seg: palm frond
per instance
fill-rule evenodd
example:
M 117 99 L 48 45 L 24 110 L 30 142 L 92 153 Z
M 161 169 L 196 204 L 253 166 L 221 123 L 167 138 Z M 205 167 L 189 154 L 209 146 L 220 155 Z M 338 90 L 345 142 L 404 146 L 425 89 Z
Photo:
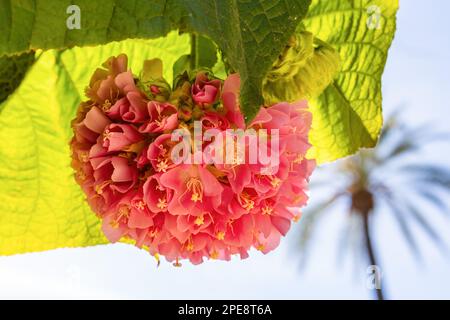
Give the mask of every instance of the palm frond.
M 337 245 L 337 251 L 336 256 L 337 264 L 342 264 L 340 263 L 344 260 L 345 254 L 348 250 L 347 250 L 350 245 L 350 236 L 352 233 L 352 219 L 347 219 L 345 224 L 343 227 L 338 240 Z
M 336 203 L 339 198 L 345 194 L 344 192 L 340 192 L 335 194 L 327 200 L 322 202 L 312 209 L 306 211 L 301 219 L 300 230 L 300 238 L 299 245 L 302 253 L 301 266 L 302 268 L 305 264 L 308 251 L 308 246 L 314 232 L 314 230 L 318 220 L 325 214 L 330 207 Z
M 408 164 L 410 165 L 405 165 L 400 168 L 401 171 L 411 175 L 415 182 L 415 183 L 422 182 L 431 185 L 438 186 L 444 189 L 450 189 L 450 169 L 437 165 L 429 164 L 431 165 L 421 164 Z
M 450 141 L 450 132 L 439 132 L 435 131 L 433 126 L 429 124 L 423 124 L 423 125 L 411 128 L 404 128 L 401 130 L 401 137 L 403 140 L 407 139 L 413 141 L 418 145 L 422 145 L 439 142 L 440 141 L 446 142 Z
M 383 198 L 393 214 L 394 217 L 398 224 L 403 236 L 405 239 L 415 257 L 420 260 L 421 256 L 419 248 L 411 231 L 410 227 L 407 222 L 406 217 L 403 211 L 398 205 L 391 195 L 385 195 Z
M 385 162 L 390 161 L 406 154 L 415 151 L 419 148 L 419 145 L 415 142 L 408 139 L 404 139 L 400 141 L 387 153 L 387 154 L 382 157 L 382 161 Z
M 360 231 L 362 224 L 360 215 L 356 214 L 350 210 L 349 216 L 346 220 L 346 222 L 342 228 L 337 244 L 337 250 L 336 257 L 338 266 L 344 261 L 345 255 L 348 251 L 354 252 L 356 254 L 360 252 L 362 240 L 361 236 Z
M 388 153 L 378 158 L 378 164 L 383 164 L 395 160 L 400 156 L 416 151 L 423 146 L 441 141 L 446 142 L 450 141 L 450 132 L 437 132 L 430 130 L 431 126 L 427 124 L 413 128 L 405 128 L 400 125 L 397 120 L 397 114 L 392 117 L 388 119 L 384 129 L 380 138 L 380 146 L 387 144 L 387 137 L 392 136 L 392 132 L 398 132 L 399 136 L 396 142 L 390 149 Z M 374 151 L 381 150 L 379 148 Z
M 428 235 L 442 251 L 446 249 L 442 239 L 428 221 L 424 217 L 422 213 L 417 209 L 417 207 L 407 204 L 404 211 L 405 213 L 409 213 L 417 223 Z
M 443 198 L 438 195 L 437 193 L 430 189 L 422 186 L 422 188 L 418 188 L 417 192 L 420 197 L 421 197 L 431 204 L 433 204 L 439 212 L 442 212 L 447 215 L 448 205 L 444 202 Z

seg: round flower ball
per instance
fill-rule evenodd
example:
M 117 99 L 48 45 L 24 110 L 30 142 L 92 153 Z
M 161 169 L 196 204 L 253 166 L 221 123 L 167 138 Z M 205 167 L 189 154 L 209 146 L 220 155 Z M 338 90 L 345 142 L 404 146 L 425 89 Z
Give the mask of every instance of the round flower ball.
M 89 205 L 102 222 L 102 230 L 111 243 L 124 239 L 133 240 L 138 247 L 147 249 L 155 257 L 163 256 L 178 266 L 182 259 L 188 259 L 195 265 L 206 259 L 230 260 L 233 254 L 245 259 L 252 247 L 266 254 L 277 247 L 282 236 L 286 235 L 292 222 L 300 219 L 300 208 L 306 204 L 308 180 L 316 162 L 305 157 L 309 148 L 308 133 L 311 126 L 311 117 L 306 101 L 291 103 L 282 102 L 261 108 L 254 120 L 247 125 L 240 110 L 239 99 L 240 78 L 238 74 L 230 74 L 225 81 L 215 78 L 210 72 L 199 71 L 191 77 L 186 73 L 177 77 L 172 88 L 162 76 L 162 63 L 157 59 L 146 61 L 138 78 L 127 68 L 127 56 L 123 54 L 109 59 L 94 73 L 86 90 L 87 101 L 81 103 L 72 124 L 74 136 L 71 142 L 72 160 L 76 180 L 86 195 Z M 271 161 L 255 161 L 255 157 L 267 160 L 269 153 Z M 201 140 L 191 139 L 200 132 Z

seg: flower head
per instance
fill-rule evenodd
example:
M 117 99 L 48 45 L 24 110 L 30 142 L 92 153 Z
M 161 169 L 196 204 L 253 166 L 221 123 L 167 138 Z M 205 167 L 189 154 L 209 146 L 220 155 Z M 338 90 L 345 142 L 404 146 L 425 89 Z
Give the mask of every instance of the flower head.
M 186 77 L 181 77 L 173 91 L 162 77 L 161 66 L 157 59 L 145 64 L 145 69 L 140 78 L 135 77 L 127 67 L 127 56 L 121 55 L 108 59 L 103 68 L 95 71 L 87 91 L 88 101 L 82 103 L 73 122 L 72 159 L 76 180 L 82 188 L 92 209 L 102 220 L 102 230 L 112 243 L 123 238 L 133 239 L 138 247 L 145 247 L 152 255 L 160 255 L 179 266 L 180 259 L 188 259 L 195 264 L 201 263 L 205 258 L 229 260 L 233 254 L 246 259 L 249 249 L 254 248 L 266 253 L 274 249 L 299 215 L 292 213 L 291 207 L 302 207 L 307 201 L 306 189 L 309 177 L 315 165 L 314 161 L 306 159 L 306 153 L 309 148 L 308 134 L 311 124 L 311 115 L 308 111 L 306 101 L 291 103 L 282 102 L 262 108 L 254 120 L 246 126 L 239 104 L 240 79 L 237 74 L 230 75 L 224 82 L 203 72 L 198 72 L 192 82 Z M 199 134 L 205 139 L 199 142 L 190 140 L 180 143 L 176 130 L 195 136 Z M 174 154 L 187 153 L 186 161 L 175 161 Z

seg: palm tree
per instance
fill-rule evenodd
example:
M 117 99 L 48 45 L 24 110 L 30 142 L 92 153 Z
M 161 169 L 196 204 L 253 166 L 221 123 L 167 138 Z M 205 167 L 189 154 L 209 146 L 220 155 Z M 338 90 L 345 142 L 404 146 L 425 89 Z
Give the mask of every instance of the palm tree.
M 420 253 L 411 230 L 411 224 L 416 223 L 441 249 L 445 249 L 443 242 L 428 220 L 428 212 L 430 205 L 433 209 L 444 212 L 448 209 L 447 204 L 440 195 L 444 192 L 450 191 L 450 167 L 415 161 L 408 156 L 417 155 L 417 159 L 422 146 L 427 145 L 440 139 L 449 137 L 443 134 L 434 134 L 429 130 L 430 126 L 411 129 L 400 124 L 395 114 L 389 118 L 381 136 L 379 144 L 375 149 L 361 151 L 356 155 L 320 169 L 328 179 L 316 182 L 313 179 L 311 187 L 313 194 L 319 194 L 326 189 L 331 192 L 332 196 L 320 202 L 310 210 L 306 211 L 300 225 L 300 244 L 303 261 L 305 261 L 308 245 L 317 222 L 324 215 L 333 212 L 333 207 L 343 203 L 353 226 L 355 221 L 357 228 L 353 228 L 361 237 L 362 249 L 370 265 L 378 266 L 375 245 L 372 238 L 372 229 L 373 221 L 381 210 L 385 210 L 395 218 L 403 236 L 416 256 L 420 258 Z M 376 287 L 376 297 L 381 300 L 385 297 L 381 285 Z M 424 202 L 427 202 L 427 211 L 425 216 Z M 322 194 L 331 194 L 324 191 Z M 345 232 L 345 237 L 350 233 Z

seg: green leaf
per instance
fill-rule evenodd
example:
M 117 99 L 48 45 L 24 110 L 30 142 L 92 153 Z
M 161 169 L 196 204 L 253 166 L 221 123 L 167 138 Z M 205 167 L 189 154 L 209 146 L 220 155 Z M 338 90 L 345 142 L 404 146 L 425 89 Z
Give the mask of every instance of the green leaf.
M 34 0 L 15 1 L 11 0 L 1 0 L 0 5 L 0 55 L 26 51 L 33 48 L 48 49 L 100 44 L 130 38 L 154 38 L 166 35 L 172 29 L 187 30 L 207 36 L 219 46 L 228 65 L 241 75 L 241 108 L 248 122 L 254 117 L 263 103 L 262 92 L 262 82 L 266 74 L 300 21 L 305 16 L 311 0 L 265 0 L 261 1 L 227 0 L 194 1 L 188 0 L 154 0 L 150 1 L 138 0 L 130 1 L 108 0 L 95 1 L 87 0 L 78 0 L 76 4 L 80 12 L 80 29 L 68 29 L 66 22 L 74 17 L 72 11 L 67 12 L 70 2 L 55 0 L 40 1 Z
M 191 60 L 191 68 L 193 69 L 202 68 L 206 68 L 210 69 L 216 64 L 217 60 L 217 47 L 212 41 L 207 38 L 203 36 L 191 35 L 191 45 L 192 47 L 190 56 Z
M 179 58 L 174 64 L 173 67 L 173 73 L 176 80 L 177 75 L 181 75 L 182 74 L 186 71 L 187 72 L 191 69 L 190 60 L 190 55 L 184 55 L 180 57 Z
M 0 119 L 0 254 L 4 255 L 62 247 L 83 246 L 105 242 L 101 234 L 97 220 L 87 207 L 81 191 L 73 182 L 68 142 L 71 135 L 69 123 L 79 99 L 77 92 L 74 88 L 70 77 L 65 70 L 56 66 L 56 55 L 54 51 L 43 54 L 31 69 L 20 87 L 6 103 Z M 59 92 L 58 87 L 67 89 Z
M 218 55 L 217 59 L 217 63 L 213 66 L 212 71 L 215 76 L 221 79 L 226 79 L 227 75 L 227 70 L 222 58 L 222 56 L 220 52 L 218 52 L 217 55 Z
M 9 56 L 4 56 L 0 58 L 0 104 L 19 86 L 26 72 L 31 65 L 34 61 L 34 52 L 28 52 L 20 55 L 8 57 Z
M 321 94 L 324 90 L 333 80 L 340 67 L 340 57 L 336 50 L 324 42 L 314 37 L 312 33 L 304 31 L 299 31 L 291 38 L 288 44 L 270 70 L 264 81 L 263 94 L 266 104 L 270 105 L 282 101 L 293 102 L 298 100 L 315 98 Z
M 179 58 L 173 65 L 173 70 L 174 76 L 180 75 L 186 71 L 188 72 L 192 70 L 201 69 L 212 69 L 216 65 L 218 61 L 217 52 L 217 47 L 212 41 L 205 37 L 198 35 L 191 35 L 191 51 L 189 55 L 184 55 Z
M 188 24 L 194 30 L 202 34 L 206 35 L 216 43 L 222 51 L 227 64 L 235 71 L 240 72 L 241 82 L 241 109 L 248 123 L 257 113 L 260 107 L 264 102 L 262 96 L 262 82 L 267 73 L 301 20 L 307 12 L 310 0 L 278 0 L 254 1 L 222 0 L 196 1 L 184 0 L 188 14 Z
M 4 255 L 66 247 L 88 246 L 107 242 L 101 232 L 98 219 L 88 206 L 80 187 L 76 184 L 70 164 L 71 160 L 69 142 L 73 134 L 70 125 L 79 103 L 84 97 L 84 89 L 88 83 L 92 72 L 110 56 L 124 52 L 135 59 L 130 59 L 130 67 L 137 75 L 141 69 L 142 60 L 161 57 L 166 65 L 171 66 L 178 57 L 189 52 L 189 37 L 185 35 L 181 37 L 172 32 L 167 38 L 149 41 L 137 40 L 129 40 L 91 48 L 76 48 L 60 52 L 53 50 L 43 52 L 30 69 L 19 88 L 3 103 L 3 110 L 0 116 L 0 255 Z M 169 81 L 172 77 L 172 68 L 164 68 L 164 75 Z
M 32 0 L 0 0 L 0 55 L 0 56 L 35 49 L 55 49 L 75 46 L 96 45 L 129 38 L 154 38 L 165 36 L 169 31 L 178 27 L 180 11 L 176 7 L 174 1 L 160 0 L 145 1 L 141 0 L 128 1 L 110 0 L 93 1 L 89 0 L 78 0 L 74 3 L 80 10 L 80 29 L 69 29 L 66 21 L 75 15 L 74 11 L 68 11 L 68 7 L 73 3 L 69 1 L 51 0 L 42 1 Z
M 340 1 L 314 0 L 304 21 L 305 28 L 320 39 L 331 45 L 338 50 L 342 61 L 341 70 L 334 82 L 317 98 L 310 101 L 311 109 L 313 113 L 313 125 L 310 137 L 313 147 L 309 156 L 317 159 L 319 163 L 333 160 L 353 154 L 362 147 L 375 147 L 382 127 L 382 110 L 381 79 L 387 57 L 387 53 L 392 41 L 396 27 L 396 12 L 398 8 L 398 0 L 366 0 L 356 1 L 344 0 Z

